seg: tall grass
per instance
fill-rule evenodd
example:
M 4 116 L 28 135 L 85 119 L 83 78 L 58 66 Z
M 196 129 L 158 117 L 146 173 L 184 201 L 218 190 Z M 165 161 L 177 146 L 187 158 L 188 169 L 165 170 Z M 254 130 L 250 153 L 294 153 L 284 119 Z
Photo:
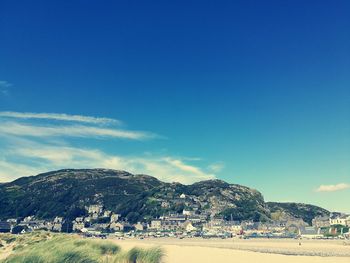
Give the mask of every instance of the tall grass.
M 164 255 L 163 251 L 159 248 L 144 249 L 138 248 L 134 248 L 129 251 L 121 251 L 120 247 L 112 242 L 108 241 L 83 239 L 78 237 L 64 234 L 51 234 L 43 233 L 39 234 L 35 234 L 23 235 L 16 238 L 16 245 L 11 255 L 0 263 L 160 263 Z
M 108 242 L 94 242 L 93 244 L 92 242 L 92 247 L 96 249 L 100 252 L 101 255 L 114 255 L 120 252 L 120 247 L 112 243 Z
M 147 263 L 160 262 L 163 257 L 164 257 L 164 253 L 161 249 L 157 247 L 157 248 L 146 249 L 138 248 L 134 248 L 127 252 L 126 257 L 127 262 L 134 263 Z

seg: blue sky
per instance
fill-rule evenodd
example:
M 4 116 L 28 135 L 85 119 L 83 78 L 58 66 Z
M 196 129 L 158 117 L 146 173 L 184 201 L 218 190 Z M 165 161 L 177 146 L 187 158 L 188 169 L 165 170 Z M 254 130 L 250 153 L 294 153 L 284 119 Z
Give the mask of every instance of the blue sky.
M 0 2 L 0 148 L 0 181 L 7 181 L 22 176 L 53 169 L 68 168 L 103 167 L 148 173 L 164 180 L 188 183 L 209 178 L 216 178 L 253 187 L 261 191 L 267 200 L 309 202 L 333 210 L 350 211 L 350 158 L 350 3 L 346 1 L 220 1 L 75 1 L 5 1 Z

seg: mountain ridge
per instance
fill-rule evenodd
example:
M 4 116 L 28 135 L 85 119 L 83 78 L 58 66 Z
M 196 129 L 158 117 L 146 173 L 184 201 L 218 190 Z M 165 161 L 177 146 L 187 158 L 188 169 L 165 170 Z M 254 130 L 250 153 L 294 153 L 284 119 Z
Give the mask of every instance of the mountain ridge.
M 120 214 L 131 222 L 139 221 L 146 221 L 170 213 L 180 213 L 184 210 L 191 210 L 198 214 L 222 217 L 226 219 L 264 221 L 271 220 L 271 215 L 276 215 L 279 211 L 284 217 L 293 216 L 302 219 L 309 224 L 314 216 L 326 214 L 330 212 L 317 206 L 302 204 L 286 204 L 275 202 L 265 202 L 263 196 L 258 190 L 237 184 L 231 184 L 219 179 L 212 179 L 198 182 L 188 185 L 163 182 L 152 176 L 143 174 L 133 174 L 126 171 L 97 168 L 95 169 L 63 169 L 40 174 L 33 176 L 19 178 L 11 182 L 0 184 L 0 219 L 33 215 L 43 219 L 61 216 L 69 218 L 84 215 L 86 206 L 98 203 L 103 204 L 107 209 Z M 182 194 L 187 197 L 180 198 Z

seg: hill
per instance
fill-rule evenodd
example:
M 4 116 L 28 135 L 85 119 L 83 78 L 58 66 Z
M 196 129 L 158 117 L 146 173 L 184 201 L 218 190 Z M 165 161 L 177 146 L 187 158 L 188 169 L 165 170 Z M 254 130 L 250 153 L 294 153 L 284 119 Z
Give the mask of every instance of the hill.
M 272 214 L 278 215 L 280 220 L 281 219 L 290 217 L 301 218 L 306 222 L 310 224 L 311 224 L 313 218 L 317 217 L 315 216 L 320 216 L 329 215 L 329 211 L 320 207 L 308 204 L 298 203 L 290 203 L 266 202 L 267 206 L 270 210 Z
M 98 203 L 104 205 L 106 209 L 120 214 L 125 217 L 131 222 L 135 222 L 139 220 L 148 220 L 169 213 L 181 212 L 185 210 L 195 210 L 201 214 L 222 216 L 227 219 L 265 221 L 271 219 L 271 211 L 282 210 L 307 221 L 314 215 L 329 212 L 321 208 L 301 204 L 289 205 L 274 203 L 265 203 L 262 194 L 255 189 L 235 184 L 230 184 L 220 180 L 213 180 L 203 181 L 189 185 L 185 185 L 178 183 L 166 183 L 147 175 L 136 175 L 123 171 L 104 169 L 67 169 L 40 174 L 35 176 L 20 178 L 12 182 L 0 184 L 0 219 L 35 215 L 39 218 L 50 219 L 56 216 L 61 216 L 73 219 L 86 214 L 86 206 Z

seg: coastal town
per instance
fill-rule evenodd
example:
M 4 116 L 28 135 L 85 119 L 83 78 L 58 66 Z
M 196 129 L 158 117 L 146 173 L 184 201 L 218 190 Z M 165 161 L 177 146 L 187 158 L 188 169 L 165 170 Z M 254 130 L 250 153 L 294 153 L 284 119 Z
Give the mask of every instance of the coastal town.
M 57 216 L 51 220 L 45 220 L 39 219 L 34 216 L 29 216 L 22 218 L 10 218 L 0 221 L 0 232 L 5 233 L 21 234 L 41 230 L 57 232 L 78 233 L 87 237 L 103 237 L 112 236 L 120 238 L 130 237 L 137 238 L 164 237 L 176 237 L 181 239 L 186 237 L 219 238 L 229 238 L 233 237 L 250 238 L 285 238 L 328 239 L 333 238 L 350 239 L 350 215 L 341 213 L 331 213 L 327 216 L 318 216 L 313 219 L 310 225 L 302 219 L 290 216 L 286 217 L 282 220 L 271 220 L 263 222 L 258 222 L 251 220 L 236 221 L 234 220 L 226 220 L 222 217 L 208 213 L 199 213 L 194 209 L 183 209 L 182 213 L 168 214 L 142 222 L 132 223 L 129 222 L 119 214 L 106 209 L 103 204 L 99 203 L 85 207 L 87 216 L 77 217 L 73 220 Z M 184 199 L 187 197 L 183 194 L 179 198 Z M 166 203 L 162 203 L 161 206 L 166 206 Z

